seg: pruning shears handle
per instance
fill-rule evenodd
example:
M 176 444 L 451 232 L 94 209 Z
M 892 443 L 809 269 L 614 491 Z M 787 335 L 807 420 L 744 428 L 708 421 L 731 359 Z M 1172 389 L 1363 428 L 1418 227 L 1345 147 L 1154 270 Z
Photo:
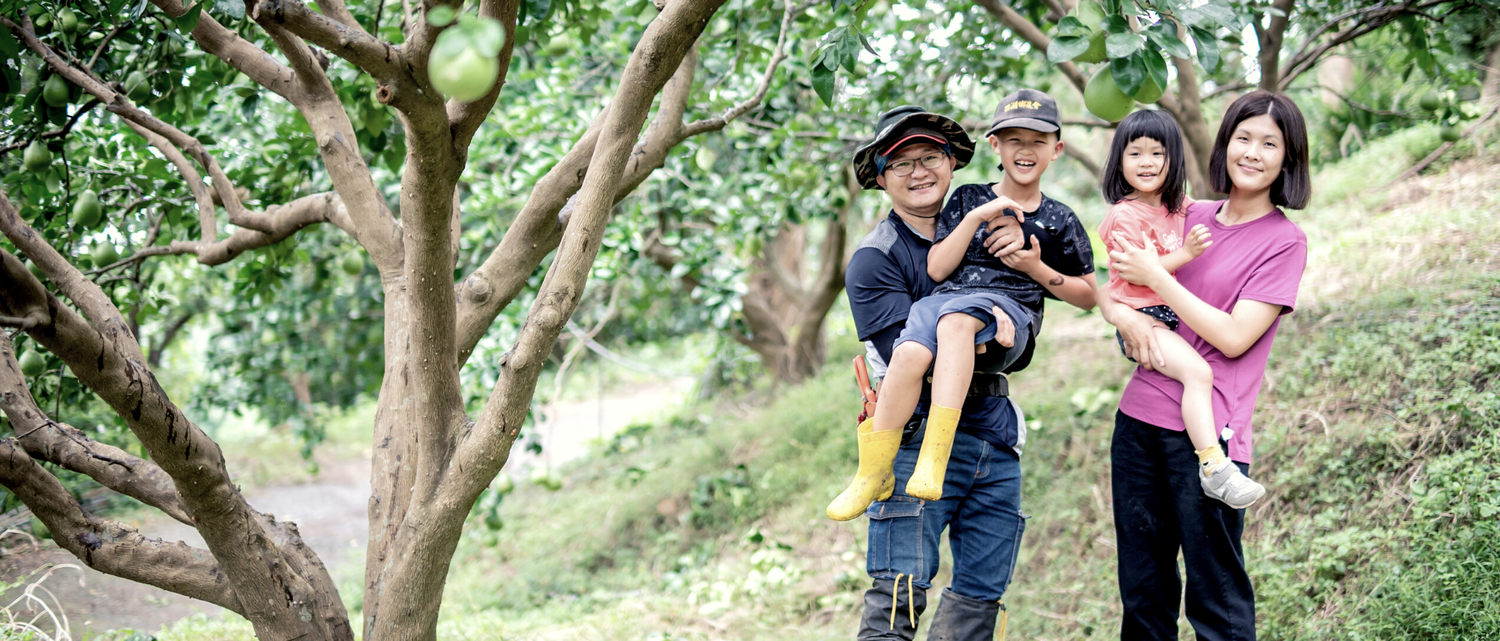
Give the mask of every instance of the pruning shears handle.
M 874 416 L 877 402 L 877 392 L 871 385 L 864 358 L 856 355 L 853 360 L 856 380 L 862 400 L 862 410 L 858 418 L 860 423 Z

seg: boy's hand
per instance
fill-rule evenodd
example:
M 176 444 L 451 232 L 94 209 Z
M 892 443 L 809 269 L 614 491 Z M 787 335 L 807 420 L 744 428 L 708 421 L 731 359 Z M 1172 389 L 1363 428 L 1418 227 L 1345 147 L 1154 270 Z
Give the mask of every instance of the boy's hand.
M 1024 221 L 1024 209 L 1012 199 L 1001 196 L 970 211 L 965 215 L 982 221 L 991 222 L 1004 216 L 1004 210 L 1012 210 L 1018 220 Z
M 1006 255 L 997 255 L 1003 264 L 1024 273 L 1029 274 L 1043 266 L 1040 256 L 1040 243 L 1034 235 L 1030 239 L 1031 248 L 1027 249 L 1019 248 Z
M 1190 254 L 1195 258 L 1202 255 L 1208 246 L 1212 245 L 1211 234 L 1205 225 L 1200 224 L 1194 226 L 1185 239 L 1183 247 Z

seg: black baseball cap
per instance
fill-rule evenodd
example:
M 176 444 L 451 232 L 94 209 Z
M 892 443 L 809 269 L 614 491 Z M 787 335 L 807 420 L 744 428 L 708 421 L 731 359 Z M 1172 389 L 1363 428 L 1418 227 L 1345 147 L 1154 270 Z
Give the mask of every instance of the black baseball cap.
M 918 106 L 906 105 L 884 112 L 877 121 L 875 138 L 856 149 L 853 162 L 859 184 L 865 189 L 882 189 L 876 180 L 880 172 L 878 158 L 889 154 L 902 146 L 919 142 L 928 142 L 941 145 L 946 144 L 957 162 L 955 170 L 966 166 L 972 158 L 975 150 L 975 144 L 959 123 L 948 117 L 929 112 Z
M 996 107 L 991 127 L 984 137 L 989 137 L 1004 128 L 1023 128 L 1045 133 L 1060 132 L 1060 121 L 1057 106 L 1054 99 L 1044 92 L 1032 89 L 1022 89 L 1003 98 Z

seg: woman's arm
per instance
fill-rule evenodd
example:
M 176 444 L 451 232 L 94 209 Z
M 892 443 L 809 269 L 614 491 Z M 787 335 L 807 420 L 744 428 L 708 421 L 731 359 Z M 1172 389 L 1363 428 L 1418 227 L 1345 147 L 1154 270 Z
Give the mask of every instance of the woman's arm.
M 1126 355 L 1137 360 L 1144 369 L 1153 370 L 1164 365 L 1164 357 L 1153 329 L 1155 321 L 1149 316 L 1111 298 L 1106 290 L 1100 289 L 1097 293 L 1097 302 L 1106 321 L 1117 327 L 1125 346 Z
M 1237 301 L 1232 311 L 1227 313 L 1204 302 L 1181 285 L 1164 269 L 1154 249 L 1141 246 L 1118 234 L 1114 237 L 1120 250 L 1110 252 L 1111 268 L 1131 283 L 1149 287 L 1169 305 L 1182 321 L 1208 342 L 1227 356 L 1234 358 L 1243 354 L 1262 336 L 1282 311 L 1281 305 L 1245 299 Z

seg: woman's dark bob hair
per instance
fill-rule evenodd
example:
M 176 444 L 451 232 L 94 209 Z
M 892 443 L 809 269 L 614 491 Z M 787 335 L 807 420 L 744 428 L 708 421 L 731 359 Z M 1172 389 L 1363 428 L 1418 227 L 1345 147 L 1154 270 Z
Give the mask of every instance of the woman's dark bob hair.
M 1132 113 L 1119 124 L 1114 134 L 1110 152 L 1103 174 L 1101 187 L 1105 200 L 1111 204 L 1116 204 L 1134 192 L 1134 188 L 1126 181 L 1122 168 L 1124 150 L 1132 142 L 1141 138 L 1151 138 L 1164 146 L 1168 169 L 1160 192 L 1161 202 L 1172 215 L 1185 215 L 1184 206 L 1185 164 L 1181 130 L 1174 119 L 1165 112 L 1153 110 L 1141 110 Z
M 1299 210 L 1307 206 L 1312 193 L 1306 125 L 1300 110 L 1293 101 L 1284 95 L 1265 91 L 1255 91 L 1239 98 L 1230 105 L 1223 118 L 1211 155 L 1208 173 L 1211 188 L 1216 192 L 1230 193 L 1232 182 L 1227 170 L 1227 147 L 1240 123 L 1247 119 L 1268 114 L 1282 133 L 1284 155 L 1280 173 L 1271 187 L 1269 196 L 1275 206 Z

